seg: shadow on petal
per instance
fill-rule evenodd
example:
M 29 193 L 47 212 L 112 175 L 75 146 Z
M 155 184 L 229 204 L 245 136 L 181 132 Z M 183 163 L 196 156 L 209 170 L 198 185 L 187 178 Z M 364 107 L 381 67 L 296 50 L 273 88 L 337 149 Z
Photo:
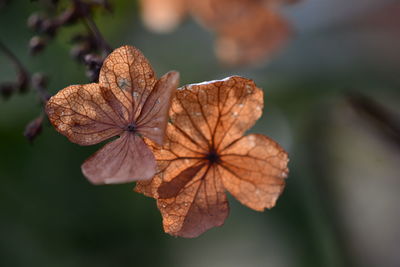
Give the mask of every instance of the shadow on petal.
M 151 151 L 139 136 L 137 136 L 131 133 L 125 132 L 121 137 L 107 144 L 84 162 L 82 165 L 82 172 L 92 184 L 115 184 L 133 182 L 139 180 L 144 180 L 152 178 L 155 174 L 156 164 L 155 159 Z

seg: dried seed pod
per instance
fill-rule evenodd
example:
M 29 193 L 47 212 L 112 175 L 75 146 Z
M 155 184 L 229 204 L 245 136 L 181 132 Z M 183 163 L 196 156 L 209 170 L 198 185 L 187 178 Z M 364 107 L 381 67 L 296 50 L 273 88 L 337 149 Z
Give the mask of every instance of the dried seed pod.
M 87 43 L 83 43 L 75 45 L 71 48 L 70 53 L 71 57 L 75 59 L 75 60 L 79 60 L 79 61 L 83 60 L 84 56 L 88 53 L 89 53 L 90 49 Z
M 50 37 L 54 37 L 56 33 L 57 29 L 59 25 L 57 25 L 57 24 L 54 20 L 50 19 L 45 19 L 47 20 L 44 20 L 41 26 L 39 31 L 49 36 Z
M 93 82 L 97 82 L 99 77 L 100 71 L 103 61 L 103 60 L 100 56 L 93 54 L 88 54 L 84 56 L 83 61 L 85 65 L 86 63 L 87 68 L 86 75 L 89 79 L 89 80 Z
M 5 99 L 7 99 L 16 91 L 17 87 L 17 85 L 15 83 L 8 82 L 0 84 L 0 92 L 1 96 Z
M 29 44 L 30 53 L 34 55 L 43 50 L 46 45 L 46 41 L 41 37 L 37 36 L 34 36 L 30 39 Z
M 101 67 L 103 61 L 101 57 L 97 55 L 93 54 L 86 54 L 83 59 L 85 64 L 89 67 L 92 68 Z
M 40 30 L 45 19 L 43 15 L 39 13 L 34 13 L 30 15 L 27 21 L 27 26 L 32 29 L 36 31 L 40 31 Z
M 28 124 L 26 127 L 24 132 L 24 136 L 27 138 L 30 143 L 32 143 L 37 136 L 41 133 L 42 129 L 43 120 L 43 116 L 39 116 Z
M 46 88 L 48 83 L 48 79 L 46 75 L 42 73 L 34 73 L 32 77 L 32 86 L 35 88 Z
M 85 73 L 88 78 L 90 82 L 97 82 L 99 77 L 99 71 L 100 73 L 99 69 L 98 71 L 90 69 L 87 69 Z

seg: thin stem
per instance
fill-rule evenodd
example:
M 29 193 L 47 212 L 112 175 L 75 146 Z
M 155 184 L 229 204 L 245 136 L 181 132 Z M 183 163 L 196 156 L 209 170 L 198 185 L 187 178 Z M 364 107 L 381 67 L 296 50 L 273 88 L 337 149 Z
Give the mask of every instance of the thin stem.
M 41 101 L 43 106 L 45 106 L 47 102 L 50 98 L 50 94 L 48 93 L 46 88 L 42 86 L 37 86 L 39 87 L 35 87 L 35 89 L 37 92 Z
M 0 51 L 1 49 L 4 53 L 11 61 L 16 67 L 20 73 L 24 74 L 28 74 L 28 72 L 27 71 L 19 60 L 10 49 L 7 48 L 1 40 L 0 41 Z
M 0 48 L 16 67 L 18 72 L 19 78 L 17 79 L 26 79 L 27 85 L 28 85 L 30 78 L 31 80 L 31 75 L 12 51 L 5 46 L 3 42 L 2 43 L 0 39 Z M 33 87 L 37 93 L 43 105 L 45 105 L 50 97 L 50 96 L 45 87 L 41 85 L 35 85 L 31 87 Z
M 112 52 L 112 50 L 111 46 L 107 43 L 102 35 L 93 19 L 90 15 L 88 15 L 84 17 L 84 22 L 92 33 L 97 41 L 102 50 L 108 54 Z

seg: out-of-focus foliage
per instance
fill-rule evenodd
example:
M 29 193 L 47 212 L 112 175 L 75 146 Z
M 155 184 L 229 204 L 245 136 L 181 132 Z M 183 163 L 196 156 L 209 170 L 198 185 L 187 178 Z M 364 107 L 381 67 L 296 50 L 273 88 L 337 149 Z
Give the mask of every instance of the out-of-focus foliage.
M 349 104 L 347 92 L 358 92 L 376 102 L 396 118 L 400 115 L 400 63 L 399 6 L 397 0 L 355 0 L 350 3 L 344 0 L 307 0 L 283 8 L 282 12 L 294 27 L 295 35 L 287 47 L 267 64 L 256 68 L 224 69 L 213 56 L 213 38 L 190 19 L 169 35 L 150 34 L 141 23 L 137 1 L 115 1 L 113 15 L 97 13 L 94 17 L 106 39 L 113 47 L 128 44 L 137 46 L 149 59 L 158 75 L 173 69 L 180 71 L 183 84 L 223 78 L 235 74 L 253 79 L 264 92 L 264 114 L 251 131 L 268 135 L 278 142 L 289 152 L 290 158 L 287 186 L 276 207 L 263 213 L 254 212 L 231 200 L 231 213 L 224 226 L 207 232 L 199 238 L 191 240 L 168 237 L 160 228 L 161 218 L 153 200 L 132 192 L 133 184 L 107 187 L 93 187 L 83 177 L 79 168 L 82 161 L 99 148 L 74 146 L 45 122 L 40 136 L 31 146 L 23 136 L 24 127 L 42 108 L 34 92 L 0 101 L 0 266 L 103 266 L 117 265 L 130 266 L 305 266 L 361 266 L 399 266 L 400 216 L 398 212 L 400 180 L 398 175 L 399 149 L 370 118 Z M 40 6 L 37 2 L 15 0 L 0 9 L 0 37 L 30 70 L 46 72 L 49 77 L 49 91 L 53 94 L 74 82 L 78 84 L 88 83 L 84 67 L 70 60 L 68 39 L 76 32 L 85 28 L 79 25 L 63 28 L 58 38 L 36 57 L 30 57 L 27 46 L 32 34 L 26 27 L 26 18 Z M 15 80 L 15 69 L 0 52 L 0 82 Z

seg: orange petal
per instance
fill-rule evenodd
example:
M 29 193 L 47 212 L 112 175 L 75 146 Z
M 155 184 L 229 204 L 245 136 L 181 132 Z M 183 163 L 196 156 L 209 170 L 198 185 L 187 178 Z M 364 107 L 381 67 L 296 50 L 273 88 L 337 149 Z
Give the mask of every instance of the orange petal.
M 277 199 L 284 189 L 285 182 L 284 180 L 288 174 L 288 155 L 277 143 L 265 136 L 257 134 L 253 134 L 241 138 L 225 149 L 221 154 L 222 163 L 220 168 L 222 180 L 225 188 L 236 198 L 243 204 L 257 211 L 262 211 L 266 208 L 272 208 L 275 204 Z
M 162 182 L 167 184 L 171 181 L 170 190 L 174 185 L 177 187 L 175 183 L 184 184 L 185 179 L 182 180 L 183 173 L 186 173 L 185 177 L 189 179 L 187 172 L 195 166 L 199 166 L 203 160 L 203 155 L 200 154 L 191 150 L 183 144 L 186 140 L 182 140 L 182 143 L 170 141 L 172 140 L 167 138 L 168 142 L 161 148 L 154 150 L 154 154 L 157 159 L 157 175 L 150 181 L 140 181 L 136 184 L 135 191 L 144 194 L 149 197 L 158 198 L 159 194 L 158 189 Z M 169 132 L 171 135 L 171 129 L 171 125 L 167 129 L 167 137 Z M 179 181 L 172 182 L 177 176 Z M 195 172 L 193 169 L 191 173 Z
M 113 51 L 105 60 L 101 69 L 99 79 L 99 83 L 101 87 L 104 87 L 111 91 L 116 97 L 129 111 L 129 121 L 135 120 L 140 113 L 143 105 L 157 81 L 155 74 L 149 62 L 139 50 L 130 46 L 123 46 Z
M 229 208 L 225 192 L 221 180 L 215 167 L 203 165 L 202 169 L 196 173 L 189 183 L 184 186 L 175 197 L 163 199 L 159 198 L 157 203 L 162 215 L 164 230 L 171 235 L 191 238 L 196 237 L 209 229 L 223 224 L 229 212 Z
M 121 133 L 125 122 L 119 108 L 110 104 L 111 99 L 102 92 L 98 84 L 89 84 L 85 85 L 76 85 L 70 86 L 60 91 L 47 102 L 46 111 L 50 121 L 54 126 L 58 132 L 68 137 L 69 141 L 82 145 L 90 145 L 98 143 Z
M 160 78 L 146 100 L 139 116 L 136 122 L 138 126 L 138 131 L 145 136 L 160 145 L 162 145 L 164 140 L 168 117 L 169 110 L 171 105 L 171 101 L 179 83 L 179 72 L 171 71 Z
M 205 165 L 205 163 L 203 163 L 196 166 L 195 165 L 190 167 L 189 167 L 181 172 L 170 181 L 167 182 L 163 181 L 158 188 L 157 192 L 158 194 L 158 198 L 164 199 L 174 197 L 176 197 L 181 191 L 197 174 Z
M 84 162 L 82 165 L 82 173 L 94 184 L 112 184 L 133 182 L 133 181 L 149 179 L 153 177 L 155 173 L 156 163 L 153 154 L 140 137 L 128 132 L 124 132 L 121 137 L 107 144 Z
M 200 146 L 206 149 L 210 146 L 214 146 L 217 150 L 224 147 L 242 136 L 245 131 L 249 129 L 262 114 L 263 102 L 263 92 L 256 86 L 252 80 L 235 76 L 218 81 L 213 81 L 196 84 L 188 85 L 177 91 L 171 110 L 171 118 L 174 126 L 184 130 L 188 136 L 192 139 Z

